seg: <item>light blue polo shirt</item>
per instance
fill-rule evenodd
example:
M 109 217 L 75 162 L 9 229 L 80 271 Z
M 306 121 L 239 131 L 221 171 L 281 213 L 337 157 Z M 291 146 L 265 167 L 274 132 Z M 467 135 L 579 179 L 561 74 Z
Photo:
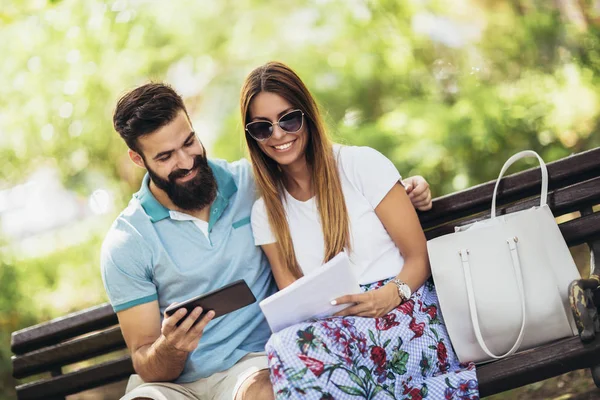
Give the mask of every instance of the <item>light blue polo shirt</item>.
M 160 204 L 149 190 L 149 176 L 145 175 L 140 191 L 135 194 L 129 204 L 112 225 L 103 243 L 101 254 L 101 266 L 104 285 L 113 308 L 117 312 L 145 303 L 158 300 L 162 317 L 167 306 L 216 289 L 239 279 L 244 279 L 257 299 L 256 303 L 211 321 L 207 326 L 196 350 L 190 353 L 182 373 L 176 382 L 190 382 L 230 368 L 247 353 L 263 351 L 271 332 L 257 303 L 277 290 L 266 258 L 260 249 L 254 245 L 250 217 L 256 190 L 249 163 L 244 159 L 230 164 L 222 160 L 208 160 L 218 185 L 217 196 L 211 207 L 207 237 L 193 221 L 172 219 L 169 210 Z

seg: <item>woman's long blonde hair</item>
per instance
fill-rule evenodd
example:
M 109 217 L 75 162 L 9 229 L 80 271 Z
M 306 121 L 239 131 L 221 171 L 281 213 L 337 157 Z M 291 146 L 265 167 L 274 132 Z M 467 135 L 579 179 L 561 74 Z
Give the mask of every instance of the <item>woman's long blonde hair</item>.
M 323 232 L 325 248 L 324 262 L 328 261 L 350 244 L 349 221 L 348 214 L 331 142 L 327 135 L 316 103 L 305 85 L 293 70 L 284 64 L 277 62 L 270 62 L 250 72 L 241 89 L 241 114 L 244 127 L 250 121 L 250 105 L 254 97 L 261 92 L 270 92 L 278 95 L 286 100 L 295 108 L 301 109 L 304 113 L 308 142 L 305 149 L 306 161 L 310 170 Z M 264 200 L 270 226 L 274 234 L 285 263 L 290 272 L 297 278 L 303 276 L 297 261 L 283 205 L 284 191 L 283 173 L 279 165 L 262 151 L 258 144 L 246 131 L 245 136 L 253 167 L 255 177 L 260 194 Z

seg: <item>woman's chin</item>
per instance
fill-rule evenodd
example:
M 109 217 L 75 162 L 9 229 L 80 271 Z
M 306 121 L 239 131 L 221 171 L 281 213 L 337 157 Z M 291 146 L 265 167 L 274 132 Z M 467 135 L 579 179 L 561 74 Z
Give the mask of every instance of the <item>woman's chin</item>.
M 271 156 L 272 159 L 282 166 L 287 166 L 293 164 L 300 158 L 298 154 L 290 154 L 282 155 L 280 154 L 276 154 Z

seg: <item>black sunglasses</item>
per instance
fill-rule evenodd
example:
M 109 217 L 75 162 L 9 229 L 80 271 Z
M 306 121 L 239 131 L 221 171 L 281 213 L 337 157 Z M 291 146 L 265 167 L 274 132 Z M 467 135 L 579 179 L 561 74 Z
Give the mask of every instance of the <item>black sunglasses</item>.
M 299 131 L 303 125 L 304 113 L 300 110 L 292 110 L 279 118 L 277 122 L 273 123 L 269 121 L 256 121 L 248 123 L 245 129 L 251 137 L 258 141 L 263 141 L 267 140 L 272 136 L 274 129 L 274 125 L 278 125 L 281 129 L 287 133 L 294 133 Z

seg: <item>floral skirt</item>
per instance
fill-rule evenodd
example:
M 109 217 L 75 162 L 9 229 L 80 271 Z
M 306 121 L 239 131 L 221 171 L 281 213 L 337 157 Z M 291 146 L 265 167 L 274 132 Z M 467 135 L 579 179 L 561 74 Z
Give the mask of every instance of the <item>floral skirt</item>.
M 453 350 L 440 311 L 434 286 L 429 280 L 405 302 L 382 318 L 338 317 L 307 321 L 287 328 L 272 335 L 266 346 L 269 362 L 270 376 L 277 399 L 425 399 L 479 399 L 478 385 L 474 363 L 460 364 Z M 362 286 L 363 291 L 373 290 L 385 284 L 387 280 Z

